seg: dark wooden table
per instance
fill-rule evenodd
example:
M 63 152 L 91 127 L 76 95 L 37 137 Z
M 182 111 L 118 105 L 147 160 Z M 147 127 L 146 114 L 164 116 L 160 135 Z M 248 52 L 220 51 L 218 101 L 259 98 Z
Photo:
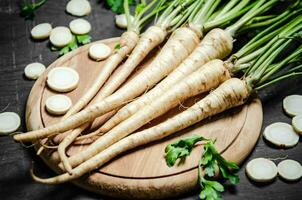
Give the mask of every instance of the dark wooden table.
M 35 42 L 30 39 L 30 31 L 33 26 L 42 22 L 48 22 L 53 24 L 53 26 L 66 25 L 75 18 L 65 13 L 65 5 L 67 1 L 52 0 L 45 4 L 38 12 L 34 21 L 25 21 L 18 15 L 19 9 L 17 0 L 0 0 L 0 7 L 0 111 L 6 107 L 5 111 L 12 111 L 18 113 L 23 119 L 20 131 L 26 131 L 24 119 L 25 106 L 28 95 L 35 81 L 30 81 L 25 78 L 23 73 L 25 65 L 35 61 L 43 63 L 47 66 L 55 60 L 58 55 L 47 48 L 47 41 L 39 42 Z M 29 171 L 33 161 L 36 168 L 43 177 L 55 175 L 47 167 L 34 153 L 32 148 L 27 149 L 14 142 L 11 137 L 0 137 L 0 199 L 32 200 L 61 199 L 110 199 L 105 197 L 85 191 L 71 184 L 64 184 L 52 186 L 44 185 L 34 182 L 29 175 Z M 227 191 L 222 194 L 224 199 L 302 199 L 302 182 L 291 183 L 287 183 L 277 178 L 273 183 L 267 184 L 256 184 L 248 180 L 244 172 L 246 161 L 259 157 L 274 158 L 287 157 L 298 161 L 302 164 L 302 147 L 301 142 L 294 148 L 285 150 L 277 149 L 267 144 L 261 136 L 253 152 L 244 163 L 239 173 L 241 180 L 240 184 L 235 187 L 227 187 Z M 290 123 L 291 119 L 283 114 L 282 107 L 282 99 L 286 96 L 292 94 L 302 94 L 302 77 L 297 77 L 282 82 L 261 92 L 260 96 L 263 103 L 264 113 L 264 127 L 271 123 L 279 121 Z M 114 24 L 114 14 L 103 6 L 103 1 L 91 0 L 93 11 L 87 18 L 91 23 L 93 27 L 92 32 L 93 40 L 103 39 L 121 35 L 122 31 L 116 28 Z M 192 193 L 184 195 L 178 199 L 198 199 L 197 191 L 192 191 Z

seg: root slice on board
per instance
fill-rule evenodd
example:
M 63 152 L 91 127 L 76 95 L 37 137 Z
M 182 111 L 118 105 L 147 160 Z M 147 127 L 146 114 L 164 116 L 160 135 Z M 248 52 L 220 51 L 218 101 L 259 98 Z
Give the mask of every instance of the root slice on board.
M 71 91 L 76 88 L 79 82 L 79 75 L 75 70 L 68 67 L 56 67 L 49 71 L 47 78 L 47 85 L 53 90 L 59 92 L 67 92 Z
M 46 106 L 46 110 L 51 114 L 56 115 L 62 115 L 66 113 L 70 108 L 72 106 L 72 102 L 70 98 L 68 96 L 64 95 L 54 95 L 47 98 L 45 106 Z

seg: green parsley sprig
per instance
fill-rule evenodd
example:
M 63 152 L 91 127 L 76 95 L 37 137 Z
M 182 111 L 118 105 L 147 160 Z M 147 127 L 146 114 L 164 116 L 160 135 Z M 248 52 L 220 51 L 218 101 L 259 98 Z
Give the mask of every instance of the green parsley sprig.
M 174 166 L 174 165 L 178 159 L 183 159 L 188 156 L 189 156 L 195 146 L 196 142 L 205 141 L 204 147 L 204 151 L 199 161 L 198 170 L 198 176 L 199 184 L 202 190 L 199 195 L 200 199 L 212 200 L 216 200 L 221 199 L 220 191 L 221 192 L 225 191 L 223 185 L 216 181 L 210 180 L 215 174 L 215 172 L 218 168 L 223 178 L 230 181 L 233 185 L 239 183 L 239 177 L 235 173 L 239 168 L 235 163 L 225 160 L 221 155 L 216 149 L 215 145 L 215 141 L 197 135 L 193 135 L 193 136 L 180 140 L 167 146 L 165 150 L 165 156 L 167 164 L 170 167 Z
M 40 1 L 36 3 L 32 3 L 24 2 L 20 5 L 21 12 L 20 10 L 20 15 L 26 19 L 33 19 L 35 15 L 35 11 L 47 2 L 47 0 L 40 0 Z
M 79 46 L 87 44 L 91 42 L 91 36 L 87 34 L 83 35 L 73 35 L 73 38 L 71 42 L 67 45 L 65 47 L 59 48 L 52 45 L 50 47 L 51 50 L 54 51 L 59 51 L 59 55 L 61 56 L 66 54 L 71 51 L 79 47 Z

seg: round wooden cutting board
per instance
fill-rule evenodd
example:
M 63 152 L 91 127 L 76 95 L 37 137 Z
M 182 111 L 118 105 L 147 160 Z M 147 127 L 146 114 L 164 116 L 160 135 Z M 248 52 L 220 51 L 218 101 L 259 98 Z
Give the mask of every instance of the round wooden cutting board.
M 166 145 L 179 139 L 194 134 L 198 134 L 210 138 L 217 138 L 216 146 L 225 158 L 240 164 L 247 156 L 251 152 L 259 137 L 262 123 L 262 107 L 260 101 L 254 98 L 249 101 L 246 105 L 230 110 L 212 118 L 201 122 L 193 126 L 175 134 L 159 142 L 154 143 L 135 149 L 115 159 L 98 170 L 74 182 L 76 184 L 89 190 L 110 196 L 121 198 L 126 198 L 155 199 L 175 196 L 193 189 L 197 187 L 197 164 L 202 152 L 202 145 L 199 145 L 185 161 L 171 168 L 167 167 L 164 157 L 164 150 Z M 28 130 L 35 130 L 56 122 L 60 120 L 60 117 L 56 117 L 49 114 L 45 111 L 45 100 L 56 92 L 50 90 L 45 84 L 48 71 L 53 68 L 60 66 L 66 66 L 77 70 L 80 76 L 80 84 L 73 92 L 66 93 L 72 100 L 74 104 L 85 92 L 89 88 L 97 74 L 101 72 L 104 62 L 97 62 L 90 59 L 87 52 L 90 44 L 82 47 L 60 58 L 48 67 L 46 72 L 37 80 L 31 92 L 27 102 L 26 117 L 27 126 Z M 202 98 L 202 96 L 198 96 L 188 100 L 159 118 L 154 120 L 146 126 L 151 126 L 164 120 L 176 114 L 192 104 L 198 99 Z M 56 166 L 59 161 L 58 156 L 56 151 L 47 150 L 40 155 L 46 163 L 54 170 L 61 173 Z M 68 149 L 68 155 L 72 155 L 85 148 L 85 144 L 77 144 Z M 118 38 L 114 38 L 101 41 L 113 48 L 118 42 Z M 144 61 L 138 71 L 147 66 L 154 56 L 151 56 Z M 137 71 L 133 75 L 137 75 Z

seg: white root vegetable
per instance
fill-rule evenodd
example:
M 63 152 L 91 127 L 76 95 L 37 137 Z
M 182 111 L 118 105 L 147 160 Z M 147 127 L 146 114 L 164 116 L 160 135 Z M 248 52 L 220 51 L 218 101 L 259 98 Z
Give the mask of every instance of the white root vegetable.
M 70 133 L 66 136 L 64 138 L 59 144 L 58 147 L 58 152 L 60 159 L 61 160 L 65 170 L 69 173 L 71 174 L 72 172 L 72 168 L 65 153 L 66 152 L 66 148 L 76 140 L 76 141 L 80 141 L 88 139 L 93 139 L 94 136 L 98 136 L 101 135 L 100 133 L 96 131 L 82 136 L 79 136 L 85 129 L 89 127 L 90 123 L 86 123 L 75 129 Z M 98 123 L 102 124 L 104 122 L 109 118 L 116 112 L 114 111 L 112 111 L 96 119 L 98 122 Z M 91 140 L 91 142 L 89 143 L 91 143 L 95 140 Z M 58 137 L 62 136 L 60 135 L 56 136 Z
M 173 71 L 164 79 L 151 90 L 134 101 L 128 104 L 123 107 L 109 120 L 98 130 L 101 132 L 106 132 L 113 128 L 113 127 L 133 114 L 143 107 L 149 104 L 164 93 L 167 90 L 183 79 L 185 77 L 195 71 L 200 67 L 201 67 L 210 60 L 217 58 L 217 59 L 221 59 L 225 57 L 231 53 L 233 45 L 233 40 L 229 33 L 221 29 L 216 28 L 210 31 L 203 39 L 192 53 Z
M 61 143 L 60 143 L 58 147 L 58 151 L 60 158 L 60 159 L 63 163 L 64 164 L 64 168 L 67 172 L 71 174 L 72 173 L 72 169 L 70 165 L 64 163 L 68 163 L 68 159 L 65 152 L 66 152 L 66 148 L 76 139 L 81 132 L 82 129 L 75 129 L 65 137 Z M 82 124 L 83 129 L 87 128 L 84 123 L 84 128 Z
M 298 142 L 299 140 L 299 136 L 294 130 L 292 126 L 286 123 L 278 122 L 270 125 L 265 128 L 263 135 L 266 140 L 277 146 L 282 147 L 291 147 L 295 146 Z
M 29 79 L 34 79 L 32 80 L 38 79 L 41 74 L 45 71 L 46 67 L 41 63 L 36 62 L 34 63 L 29 64 L 25 67 L 24 72 L 25 76 Z
M 290 116 L 302 115 L 302 95 L 289 95 L 291 96 L 287 96 L 283 101 L 283 107 L 285 112 Z
M 62 115 L 66 113 L 70 108 L 72 106 L 72 102 L 70 98 L 68 96 L 64 95 L 54 95 L 49 97 L 48 97 L 45 104 L 46 108 L 46 109 L 50 114 L 57 115 Z
M 126 29 L 128 25 L 127 22 L 126 15 L 124 14 L 119 14 L 121 15 L 116 15 L 115 18 L 115 23 L 119 28 Z M 134 19 L 134 17 L 130 15 L 130 20 L 133 21 Z
M 78 127 L 83 124 L 90 121 L 123 105 L 139 95 L 154 85 L 171 72 L 176 67 L 192 52 L 199 42 L 200 35 L 198 35 L 192 30 L 186 28 L 182 28 L 175 32 L 174 32 L 160 52 L 149 66 L 138 75 L 132 79 L 115 93 L 102 101 L 90 106 L 78 113 L 55 125 L 50 126 L 44 129 L 34 131 L 23 134 L 16 135 L 13 137 L 17 140 L 27 140 L 29 141 L 44 138 L 55 132 L 58 133 L 63 132 Z M 105 93 L 100 91 L 99 95 L 105 95 Z M 174 56 L 177 51 L 180 56 Z M 97 98 L 101 98 L 104 96 L 100 96 Z
M 74 34 L 81 35 L 86 34 L 90 32 L 91 30 L 91 25 L 87 20 L 83 19 L 76 19 L 72 20 L 69 24 L 69 27 L 72 33 L 73 32 Z
M 292 125 L 294 129 L 297 133 L 302 134 L 302 115 L 299 115 L 295 116 L 292 120 Z
M 256 182 L 269 182 L 276 178 L 278 172 L 276 164 L 270 160 L 269 160 L 265 158 L 257 158 L 248 162 L 247 166 L 246 167 L 246 173 L 248 177 L 252 180 Z
M 106 87 L 103 87 L 101 92 L 99 92 L 103 95 L 99 98 L 104 98 L 110 95 L 120 87 L 127 79 L 132 72 L 147 55 L 152 50 L 164 41 L 168 33 L 167 31 L 171 25 L 171 21 L 182 9 L 184 7 L 182 6 L 190 2 L 181 2 L 184 4 L 176 7 L 174 11 L 170 10 L 171 12 L 167 17 L 164 13 L 164 16 L 159 18 L 156 24 L 150 27 L 144 32 L 136 43 L 131 45 L 136 45 L 124 65 L 120 68 L 118 76 L 113 76 L 117 78 L 115 78 L 107 81 Z M 93 97 L 99 90 L 104 82 L 97 79 L 91 90 L 88 91 L 71 110 L 68 116 L 82 109 Z M 151 85 L 148 83 L 149 79 L 144 81 L 144 78 L 151 79 L 156 70 L 154 69 L 150 70 L 151 74 L 140 79 L 140 83 L 143 81 L 147 83 L 145 84 L 138 90 L 137 94 L 131 92 L 132 97 L 123 99 L 120 106 L 132 99 L 136 97 L 147 89 L 151 87 L 156 83 L 164 77 L 158 76 L 159 79 L 154 79 L 156 82 Z M 179 37 L 172 37 L 176 39 L 174 46 L 180 46 L 179 43 L 183 41 L 184 45 L 187 40 L 193 34 L 183 35 L 184 39 L 181 41 L 178 34 L 171 34 Z M 167 61 L 171 59 L 171 51 L 165 51 L 167 58 L 162 59 Z M 173 64 L 177 62 L 172 60 L 171 63 L 165 63 L 162 61 L 165 66 L 170 66 L 175 67 Z M 117 44 L 117 49 L 120 50 L 120 47 L 124 46 L 121 41 L 121 44 Z M 138 30 L 130 26 L 129 29 L 135 31 L 137 34 Z M 187 45 L 191 48 L 191 41 L 195 41 L 194 37 Z M 159 66 L 163 68 L 162 72 L 169 71 L 169 67 L 166 71 L 165 67 Z M 175 48 L 177 48 L 172 46 L 174 53 L 178 54 Z M 173 2 L 170 6 L 178 4 L 178 2 Z M 183 45 L 183 49 L 187 50 L 187 46 Z M 173 44 L 169 39 L 168 44 Z M 127 3 L 124 3 L 125 7 L 127 7 Z M 106 74 L 106 79 L 110 75 Z M 163 48 L 168 49 L 167 46 Z M 161 74 L 165 76 L 168 74 Z M 155 68 L 154 66 L 149 68 Z M 181 50 L 180 54 L 183 52 Z M 165 55 L 164 53 L 161 55 Z
M 112 52 L 111 48 L 107 45 L 102 43 L 97 43 L 99 44 L 93 44 L 89 49 L 89 54 L 90 58 L 95 59 L 93 60 L 99 61 L 103 60 L 109 57 Z
M 34 131 L 23 134 L 15 135 L 14 140 L 27 140 L 29 141 L 44 138 L 51 134 L 63 132 L 77 127 L 117 108 L 126 103 L 130 100 L 136 97 L 154 85 L 166 76 L 186 58 L 193 50 L 197 45 L 199 41 L 200 35 L 198 35 L 192 30 L 186 28 L 182 28 L 175 32 L 174 32 L 159 54 L 151 64 L 137 76 L 132 79 L 115 93 L 102 101 L 89 107 L 59 123 L 48 127 L 47 128 Z M 179 56 L 175 57 L 175 52 L 179 52 Z
M 11 133 L 15 131 L 19 128 L 21 121 L 19 115 L 13 112 L 2 112 L 4 113 L 0 113 L 0 135 L 5 135 Z
M 31 33 L 32 38 L 35 39 L 39 40 L 40 39 L 46 39 L 50 36 L 52 29 L 52 28 L 51 24 L 47 23 L 43 23 L 39 24 L 32 28 Z
M 52 178 L 44 179 L 38 178 L 32 172 L 32 176 L 36 181 L 47 184 L 57 184 L 76 179 L 89 172 L 96 169 L 122 153 L 134 148 L 140 146 L 159 140 L 198 122 L 206 118 L 214 115 L 236 106 L 242 105 L 250 94 L 245 81 L 234 78 L 232 78 L 223 83 L 204 98 L 186 110 L 171 118 L 155 126 L 133 134 L 125 138 L 114 144 L 92 158 L 84 162 L 73 170 L 72 175 L 66 173 Z
M 109 79 L 104 87 L 102 87 L 99 93 L 99 98 L 103 99 L 110 95 L 118 89 L 127 79 L 134 70 L 147 55 L 153 49 L 163 42 L 167 35 L 167 32 L 160 27 L 154 26 L 150 26 L 142 35 L 137 44 L 123 65 L 121 65 L 118 72 L 113 74 L 112 79 Z M 160 56 L 167 52 L 163 49 L 169 49 L 165 46 L 168 46 L 175 49 L 177 47 L 173 47 L 180 44 L 175 42 L 176 43 L 168 42 L 174 39 L 173 34 L 167 43 L 163 48 L 158 56 L 156 58 L 149 66 L 149 68 L 153 68 L 157 67 L 159 57 L 166 60 L 171 59 L 171 55 L 163 55 L 165 56 L 169 56 L 164 58 Z M 138 95 L 145 91 L 148 88 L 144 88 L 144 91 L 138 90 L 139 94 L 133 97 L 134 98 Z M 168 54 L 171 54 L 170 50 Z M 163 78 L 160 75 L 159 78 Z M 140 84 L 142 81 L 140 79 Z M 130 99 L 125 99 L 126 101 Z
M 53 45 L 57 47 L 61 47 L 65 46 L 71 42 L 73 37 L 69 28 L 61 26 L 54 28 L 51 32 L 50 37 L 50 41 Z
M 84 150 L 75 155 L 70 157 L 70 166 L 76 166 L 92 157 L 98 153 L 102 151 L 112 144 L 118 141 L 136 130 L 149 122 L 155 118 L 163 114 L 183 101 L 188 98 L 204 92 L 206 92 L 219 86 L 221 83 L 230 78 L 230 75 L 221 60 L 214 60 L 209 62 L 204 66 L 195 72 L 194 72 L 170 89 L 164 94 L 147 106 L 144 107 L 129 118 L 122 122 L 107 133 L 101 137 L 88 147 Z
M 67 3 L 66 8 L 66 10 L 69 14 L 80 17 L 83 16 L 87 15 L 91 13 L 91 6 L 89 1 L 87 0 L 71 0 Z
M 101 86 L 102 86 L 112 73 L 122 61 L 133 49 L 136 45 L 139 39 L 139 35 L 135 32 L 131 31 L 126 31 L 128 32 L 123 33 L 119 42 L 121 48 L 114 52 L 107 60 L 104 66 L 103 67 L 102 73 L 98 73 L 100 74 L 96 77 L 94 84 L 86 91 L 85 95 L 80 98 L 76 103 L 64 117 L 65 119 L 81 110 L 84 106 L 86 106 L 99 90 Z
M 53 90 L 59 92 L 68 92 L 74 90 L 77 86 L 79 82 L 79 75 L 74 69 L 67 67 L 56 67 L 49 71 L 47 78 L 47 85 Z
M 122 102 L 126 102 L 136 97 L 153 86 L 162 79 L 166 76 L 180 64 L 186 57 L 190 55 L 199 42 L 200 42 L 201 32 L 195 31 L 187 27 L 183 27 L 178 29 L 171 35 L 169 39 L 160 52 L 150 64 L 136 77 L 116 92 L 117 94 L 124 91 L 129 90 L 129 91 Z M 99 91 L 98 99 L 103 99 L 113 93 L 126 79 L 134 69 L 134 67 L 138 64 L 136 60 L 134 63 L 130 60 L 140 55 L 138 54 L 135 55 L 134 50 L 131 55 L 133 54 L 133 56 L 127 60 L 125 64 L 120 67 L 118 74 L 113 73 L 112 79 L 109 79 L 105 86 Z M 146 38 L 140 41 L 144 43 L 142 43 L 135 48 L 140 53 L 146 52 L 142 55 L 145 57 L 147 52 L 149 52 L 153 47 L 147 50 L 141 45 L 148 45 L 148 42 L 154 42 L 158 44 L 164 37 L 166 33 L 158 27 L 155 26 L 150 28 L 150 30 L 143 35 Z M 161 39 L 155 37 L 154 34 L 159 33 L 163 34 Z M 175 55 L 180 55 L 176 57 Z M 131 86 L 133 90 L 130 89 Z M 152 44 L 152 46 L 156 44 Z
M 288 181 L 295 181 L 299 180 L 302 176 L 302 167 L 300 163 L 294 160 L 287 159 L 280 162 L 277 167 L 278 169 L 278 174 L 284 179 Z

